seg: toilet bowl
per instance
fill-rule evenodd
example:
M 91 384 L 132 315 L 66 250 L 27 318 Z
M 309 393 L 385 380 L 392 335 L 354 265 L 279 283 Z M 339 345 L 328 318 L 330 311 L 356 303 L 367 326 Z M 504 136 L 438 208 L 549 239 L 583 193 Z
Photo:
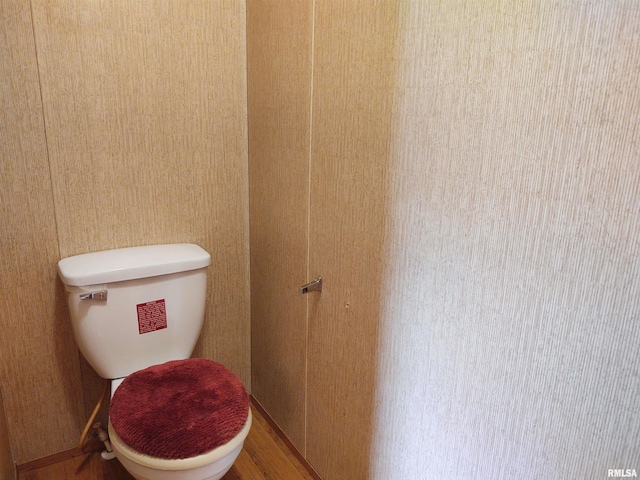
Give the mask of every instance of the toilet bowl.
M 112 380 L 112 393 L 108 431 L 112 447 L 122 465 L 138 480 L 213 480 L 221 478 L 231 467 L 241 450 L 252 423 L 252 417 L 247 394 L 239 379 L 223 366 L 210 360 L 190 358 L 202 328 L 206 299 L 207 270 L 211 256 L 196 244 L 176 244 L 134 247 L 90 253 L 62 259 L 58 264 L 59 275 L 65 287 L 75 341 L 83 355 L 101 377 Z
M 125 469 L 137 480 L 217 480 L 223 477 L 232 466 L 240 452 L 251 427 L 252 421 L 252 415 L 250 410 L 246 423 L 238 434 L 231 440 L 225 444 L 199 456 L 183 459 L 164 459 L 147 455 L 136 451 L 124 443 L 114 430 L 110 421 L 108 428 L 111 444 L 118 459 Z
M 184 360 L 171 361 L 138 371 L 121 380 L 113 381 L 108 431 L 115 454 L 125 468 L 138 480 L 211 480 L 220 478 L 229 470 L 239 453 L 251 426 L 252 418 L 247 394 L 240 380 L 221 364 L 206 359 L 192 358 Z

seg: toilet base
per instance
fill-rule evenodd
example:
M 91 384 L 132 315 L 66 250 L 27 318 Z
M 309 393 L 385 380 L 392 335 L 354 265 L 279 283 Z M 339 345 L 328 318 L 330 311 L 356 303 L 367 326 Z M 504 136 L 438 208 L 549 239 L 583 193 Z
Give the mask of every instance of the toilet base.
M 227 456 L 212 464 L 206 465 L 190 470 L 156 470 L 133 462 L 121 455 L 115 450 L 116 456 L 125 469 L 137 480 L 219 480 L 229 471 L 243 447 L 243 443 L 231 452 Z

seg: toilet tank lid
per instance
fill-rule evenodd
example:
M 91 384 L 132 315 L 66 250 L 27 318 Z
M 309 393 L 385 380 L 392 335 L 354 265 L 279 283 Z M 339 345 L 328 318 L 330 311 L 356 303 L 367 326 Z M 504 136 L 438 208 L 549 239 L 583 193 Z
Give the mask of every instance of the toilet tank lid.
M 210 254 L 196 244 L 166 244 L 162 245 L 139 246 L 88 253 L 65 258 L 58 262 L 58 271 L 61 279 L 66 285 L 75 286 L 83 286 L 109 283 L 157 276 L 193 270 L 209 266 L 211 259 Z

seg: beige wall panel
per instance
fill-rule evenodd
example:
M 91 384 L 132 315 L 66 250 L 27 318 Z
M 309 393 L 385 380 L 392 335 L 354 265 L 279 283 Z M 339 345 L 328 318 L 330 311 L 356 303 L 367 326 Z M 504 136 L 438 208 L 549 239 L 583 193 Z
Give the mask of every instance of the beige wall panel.
M 317 2 L 315 19 L 311 180 L 311 270 L 325 278 L 324 291 L 310 305 L 307 457 L 327 479 L 360 478 L 597 478 L 614 465 L 637 466 L 639 369 L 637 319 L 640 189 L 637 138 L 640 104 L 638 79 L 640 7 L 634 2 L 561 2 L 557 4 L 481 2 L 475 5 L 446 2 L 403 2 L 396 13 L 374 2 Z
M 326 479 L 367 479 L 369 474 L 369 454 L 373 422 L 372 409 L 377 363 L 377 349 L 383 267 L 383 246 L 387 191 L 386 163 L 391 145 L 393 84 L 395 72 L 397 6 L 395 2 L 359 2 L 345 1 L 316 1 L 314 52 L 312 157 L 311 166 L 310 274 L 323 276 L 322 294 L 311 294 L 309 325 L 307 452 L 308 459 Z
M 3 35 L 0 44 L 0 95 L 3 107 L 0 112 L 0 129 L 2 137 L 0 144 L 0 249 L 0 330 L 0 381 L 3 392 L 8 430 L 16 462 L 21 463 L 68 448 L 74 444 L 84 416 L 82 405 L 82 389 L 77 352 L 72 340 L 70 326 L 61 313 L 63 299 L 56 286 L 55 265 L 59 257 L 55 226 L 55 218 L 38 81 L 38 73 L 29 2 L 7 1 L 0 4 Z
M 304 452 L 306 370 L 307 298 L 298 294 L 298 286 L 307 282 L 307 250 L 309 133 L 312 21 L 312 3 L 305 0 L 292 0 L 279 2 L 256 1 L 249 3 L 247 32 L 248 38 L 250 196 L 251 234 L 252 360 L 252 392 L 300 451 Z
M 55 268 L 53 263 L 28 284 L 6 289 L 0 299 L 0 323 L 6 331 L 12 334 L 4 337 L 3 355 L 6 359 L 3 369 L 6 373 L 3 382 L 3 393 L 12 443 L 18 464 L 70 448 L 76 445 L 86 417 L 82 401 L 82 389 L 78 355 L 70 330 L 70 326 L 63 313 L 63 295 L 56 283 Z M 24 291 L 29 291 L 29 300 L 25 300 Z
M 2 396 L 0 390 L 0 480 L 16 480 L 16 468 L 13 456 L 10 437 L 7 424 L 6 415 L 3 404 Z
M 69 1 L 33 2 L 45 117 L 62 257 L 102 249 L 158 243 L 196 242 L 212 254 L 209 281 L 209 295 L 205 325 L 195 354 L 220 360 L 239 375 L 250 389 L 250 350 L 248 252 L 248 200 L 245 37 L 245 9 L 242 2 L 192 1 L 180 2 L 89 3 Z
M 384 285 L 371 478 L 454 478 L 497 479 L 604 478 L 612 468 L 636 468 L 640 465 L 638 399 L 640 395 L 639 311 L 640 281 L 640 116 L 640 3 L 627 1 L 515 2 L 415 2 L 404 3 L 401 24 L 403 43 L 398 60 L 397 91 L 388 194 Z

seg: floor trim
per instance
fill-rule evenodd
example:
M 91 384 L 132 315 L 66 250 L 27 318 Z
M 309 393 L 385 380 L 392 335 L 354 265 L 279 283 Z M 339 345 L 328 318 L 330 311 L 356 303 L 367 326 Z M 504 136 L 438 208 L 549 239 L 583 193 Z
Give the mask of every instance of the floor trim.
M 60 452 L 25 463 L 17 465 L 16 468 L 18 475 L 34 470 L 61 462 L 72 458 L 90 453 L 101 451 L 105 448 L 102 442 L 95 440 L 89 440 L 81 450 L 79 447 Z

